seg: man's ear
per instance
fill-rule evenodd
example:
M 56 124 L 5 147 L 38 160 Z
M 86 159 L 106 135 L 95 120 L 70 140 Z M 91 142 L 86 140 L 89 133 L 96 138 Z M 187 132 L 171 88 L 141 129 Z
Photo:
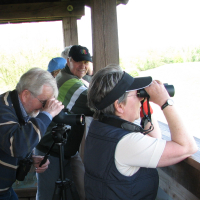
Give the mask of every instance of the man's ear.
M 29 90 L 23 90 L 20 95 L 19 95 L 22 103 L 27 103 L 25 102 L 29 101 L 31 93 Z
M 124 112 L 124 104 L 123 103 L 119 103 L 119 102 L 117 99 L 114 103 L 115 112 L 121 114 L 125 113 Z

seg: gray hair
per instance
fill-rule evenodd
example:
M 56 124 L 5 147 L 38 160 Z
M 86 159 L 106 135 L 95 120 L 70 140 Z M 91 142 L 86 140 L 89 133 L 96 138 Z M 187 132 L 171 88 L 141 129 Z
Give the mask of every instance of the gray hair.
M 95 74 L 92 79 L 90 85 L 88 89 L 88 96 L 87 94 L 88 100 L 88 105 L 91 110 L 94 111 L 94 119 L 98 119 L 100 114 L 101 113 L 115 115 L 114 103 L 102 110 L 97 110 L 95 106 L 95 104 L 100 102 L 115 86 L 119 81 L 122 78 L 123 72 L 120 66 L 115 64 L 111 64 L 106 67 L 102 69 L 101 69 L 96 73 Z M 127 94 L 129 93 L 125 93 L 118 99 L 118 103 L 125 103 L 127 98 Z
M 69 62 L 71 62 L 73 58 L 71 57 L 67 57 L 69 58 Z
M 65 48 L 61 54 L 61 57 L 65 58 L 67 60 L 70 49 L 72 46 L 72 45 L 66 47 Z
M 53 90 L 54 96 L 56 99 L 58 95 L 58 91 L 57 84 L 55 79 L 51 74 L 51 73 L 47 71 L 40 68 L 33 68 L 29 70 L 21 76 L 19 81 L 16 86 L 16 89 L 19 95 L 22 91 L 27 90 L 29 90 L 33 95 L 37 96 L 41 94 L 42 92 L 43 85 L 45 85 L 50 86 Z

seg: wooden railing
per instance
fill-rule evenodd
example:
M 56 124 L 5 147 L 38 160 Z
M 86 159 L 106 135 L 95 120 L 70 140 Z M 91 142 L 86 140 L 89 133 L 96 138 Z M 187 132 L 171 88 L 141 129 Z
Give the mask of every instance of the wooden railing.
M 174 200 L 199 200 L 200 198 L 200 139 L 196 138 L 194 139 L 196 140 L 198 147 L 198 152 L 178 164 L 166 167 L 158 168 L 159 176 L 159 187 L 163 190 Z M 170 140 L 170 135 L 169 130 L 167 125 L 161 122 L 159 122 L 160 127 L 162 131 L 163 139 L 168 140 Z

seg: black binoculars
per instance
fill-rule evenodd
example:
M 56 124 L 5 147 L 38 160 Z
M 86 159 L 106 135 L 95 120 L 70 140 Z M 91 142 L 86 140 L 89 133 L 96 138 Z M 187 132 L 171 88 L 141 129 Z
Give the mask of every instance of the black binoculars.
M 175 90 L 173 85 L 168 85 L 166 82 L 164 85 L 166 89 L 170 96 L 171 97 L 173 97 L 175 93 Z M 140 97 L 149 97 L 148 93 L 144 90 L 146 89 L 142 89 L 137 91 L 137 96 Z

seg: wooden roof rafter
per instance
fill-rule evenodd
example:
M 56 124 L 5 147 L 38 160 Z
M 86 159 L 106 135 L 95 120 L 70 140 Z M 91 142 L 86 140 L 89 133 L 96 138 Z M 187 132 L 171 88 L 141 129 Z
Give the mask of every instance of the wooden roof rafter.
M 61 20 L 65 17 L 74 17 L 77 19 L 79 19 L 85 14 L 84 9 L 84 5 L 83 1 L 72 1 L 74 2 L 68 1 L 62 1 L 58 2 L 47 2 L 31 3 L 9 4 L 0 5 L 0 22 L 1 24 L 6 23 L 16 23 L 25 22 L 42 21 L 46 21 Z
M 0 5 L 16 4 L 29 3 L 34 3 L 49 2 L 66 2 L 64 1 L 72 2 L 72 3 L 76 1 L 77 0 L 0 0 Z M 127 4 L 129 0 L 116 0 L 116 5 L 122 4 L 126 5 Z M 92 0 L 79 0 L 86 5 L 90 5 L 90 1 Z

